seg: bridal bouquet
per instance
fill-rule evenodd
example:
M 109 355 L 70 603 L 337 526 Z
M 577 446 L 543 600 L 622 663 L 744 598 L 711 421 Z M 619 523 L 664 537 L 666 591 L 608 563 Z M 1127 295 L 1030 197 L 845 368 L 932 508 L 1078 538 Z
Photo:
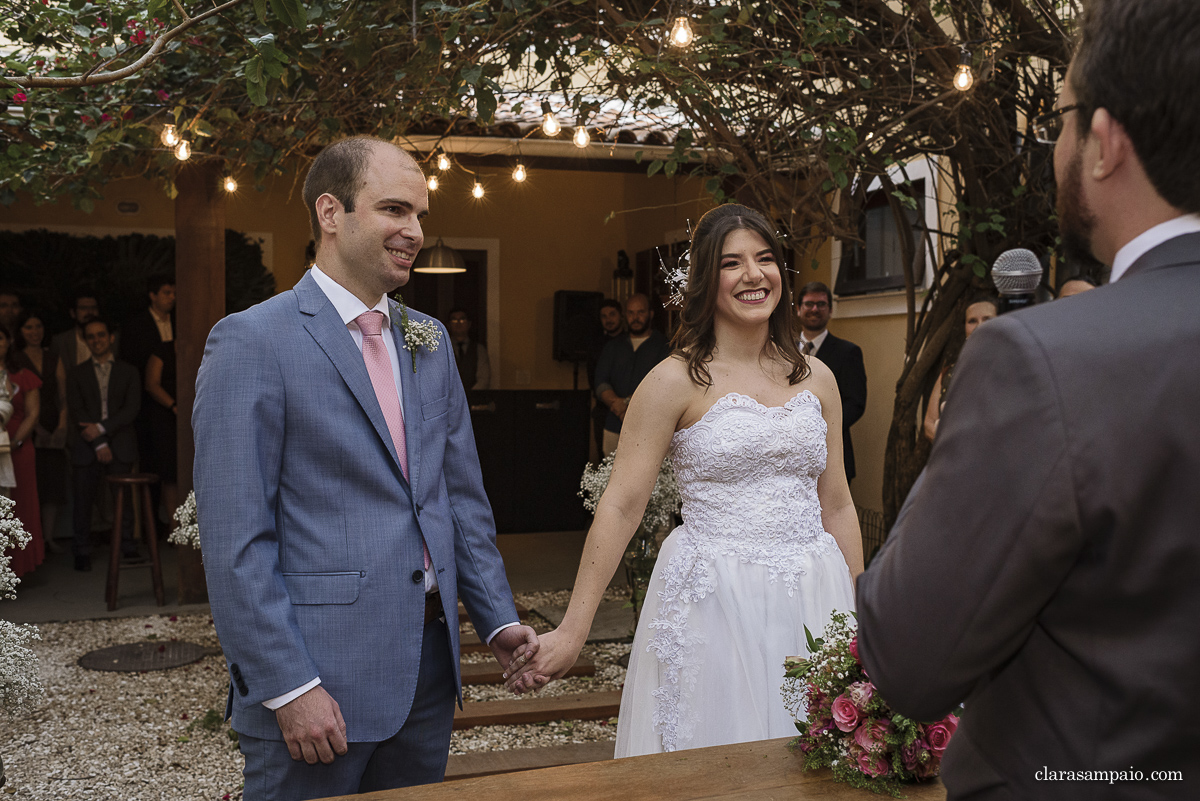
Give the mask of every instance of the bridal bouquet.
M 200 549 L 200 541 L 195 492 L 191 491 L 181 505 L 177 507 L 174 513 L 176 528 L 169 534 L 168 541 L 178 545 L 185 545 Z
M 782 694 L 801 734 L 791 743 L 803 753 L 806 769 L 830 767 L 836 779 L 852 786 L 900 797 L 900 783 L 937 777 L 942 756 L 959 722 L 955 714 L 933 723 L 920 723 L 893 712 L 876 690 L 858 657 L 856 626 L 845 613 L 835 612 L 822 638 L 814 639 L 808 629 L 809 658 L 789 657 L 785 663 L 786 677 Z

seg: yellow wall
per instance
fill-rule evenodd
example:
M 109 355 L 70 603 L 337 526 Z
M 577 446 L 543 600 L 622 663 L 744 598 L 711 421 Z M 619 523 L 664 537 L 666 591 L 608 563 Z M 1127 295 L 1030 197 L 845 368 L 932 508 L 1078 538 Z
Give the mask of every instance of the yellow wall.
M 711 205 L 697 180 L 631 173 L 538 170 L 534 164 L 524 185 L 512 183 L 508 170 L 481 170 L 478 175 L 488 192 L 480 202 L 469 196 L 472 177 L 457 169 L 441 177 L 441 187 L 431 195 L 431 212 L 424 228 L 428 241 L 438 237 L 495 238 L 499 245 L 500 352 L 492 357 L 498 369 L 492 387 L 516 388 L 518 371 L 529 376 L 520 386 L 534 388 L 571 388 L 573 380 L 572 365 L 552 360 L 553 292 L 561 289 L 609 292 L 618 249 L 631 254 L 664 243 L 667 232 L 683 229 Z M 48 225 L 101 234 L 133 230 L 170 232 L 174 226 L 174 207 L 160 187 L 142 179 L 125 179 L 109 183 L 93 214 L 82 213 L 63 203 L 38 207 L 28 202 L 0 208 L 0 226 Z M 226 226 L 237 230 L 273 234 L 272 263 L 278 289 L 290 288 L 303 275 L 305 248 L 311 237 L 298 183 L 291 177 L 278 178 L 262 193 L 245 186 L 229 198 Z M 137 200 L 142 210 L 133 216 L 117 213 L 118 201 Z M 620 212 L 606 224 L 605 219 L 613 211 Z

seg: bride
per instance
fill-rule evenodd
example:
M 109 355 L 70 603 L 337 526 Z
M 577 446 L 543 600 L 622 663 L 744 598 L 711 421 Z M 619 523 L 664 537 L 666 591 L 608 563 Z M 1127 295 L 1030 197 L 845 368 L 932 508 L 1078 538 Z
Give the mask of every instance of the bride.
M 756 211 L 730 203 L 707 212 L 696 225 L 675 353 L 655 368 L 638 387 L 627 411 L 610 481 L 598 505 L 567 612 L 558 629 L 540 637 L 540 652 L 527 661 L 521 650 L 508 686 L 519 693 L 563 675 L 575 660 L 588 635 L 599 601 L 640 521 L 664 457 L 670 454 L 683 494 L 683 523 L 663 542 L 636 633 L 622 699 L 615 755 L 619 757 L 795 735 L 795 726 L 780 697 L 785 656 L 807 653 L 805 626 L 815 633 L 826 627 L 831 611 L 854 609 L 853 579 L 863 568 L 860 528 L 843 469 L 840 401 L 835 378 L 819 360 L 808 360 L 797 350 L 788 282 L 783 279 L 781 247 L 768 221 Z

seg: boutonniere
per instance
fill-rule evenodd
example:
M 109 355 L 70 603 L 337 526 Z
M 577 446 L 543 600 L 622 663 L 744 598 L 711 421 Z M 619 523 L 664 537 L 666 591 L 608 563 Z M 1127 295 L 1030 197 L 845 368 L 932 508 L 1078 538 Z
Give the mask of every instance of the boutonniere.
M 401 297 L 397 294 L 393 299 L 397 301 L 399 308 L 399 319 L 395 310 L 390 313 L 392 323 L 399 326 L 403 334 L 404 346 L 411 353 L 413 372 L 416 373 L 416 350 L 420 347 L 425 347 L 431 352 L 435 352 L 440 344 L 440 336 L 438 326 L 433 321 L 414 321 L 409 319 L 406 305 Z

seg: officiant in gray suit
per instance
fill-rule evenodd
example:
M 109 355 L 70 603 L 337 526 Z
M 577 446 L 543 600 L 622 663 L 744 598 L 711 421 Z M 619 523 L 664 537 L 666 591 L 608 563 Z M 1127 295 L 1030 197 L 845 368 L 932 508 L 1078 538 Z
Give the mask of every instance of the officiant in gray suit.
M 1200 799 L 1200 636 L 1200 368 L 1200 314 L 1200 87 L 1200 4 L 1193 0 L 1090 0 L 1080 21 L 1078 49 L 1045 134 L 1058 134 L 1054 157 L 1060 225 L 1068 256 L 1090 255 L 1112 266 L 1111 284 L 1071 299 L 1003 316 L 980 329 L 965 347 L 926 472 L 913 489 L 883 550 L 858 582 L 859 650 L 872 680 L 897 711 L 921 720 L 937 719 L 965 700 L 966 709 L 942 766 L 949 799 Z

